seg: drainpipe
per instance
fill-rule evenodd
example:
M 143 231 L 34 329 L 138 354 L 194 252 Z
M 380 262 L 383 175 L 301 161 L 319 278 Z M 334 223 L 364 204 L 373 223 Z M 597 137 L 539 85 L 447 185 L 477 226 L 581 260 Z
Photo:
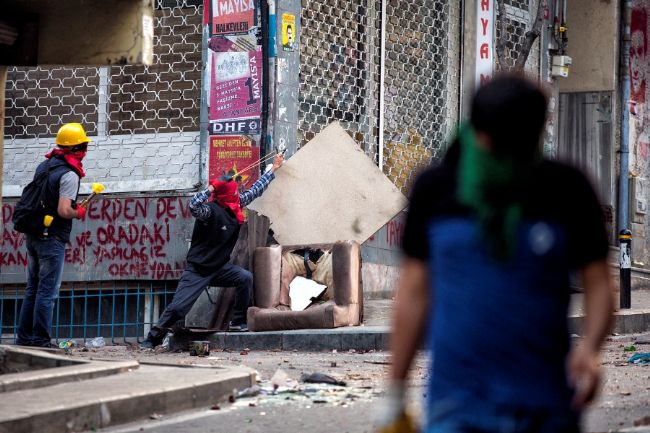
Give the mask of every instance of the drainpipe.
M 209 125 L 208 98 L 211 79 L 210 78 L 211 65 L 208 64 L 209 60 L 208 54 L 209 50 L 208 45 L 210 36 L 211 4 L 210 0 L 204 0 L 204 16 L 202 28 L 202 41 L 201 45 L 202 55 L 202 72 L 201 77 L 202 79 L 200 107 L 199 166 L 199 183 L 206 184 L 209 176 L 208 161 L 208 155 L 209 149 L 208 142 L 209 138 L 208 129 Z
M 629 228 L 628 182 L 629 168 L 629 113 L 630 91 L 629 59 L 630 45 L 630 32 L 631 10 L 632 4 L 631 0 L 624 0 L 622 14 L 621 50 L 620 65 L 619 69 L 620 73 L 621 93 L 621 121 L 620 158 L 619 179 L 618 210 L 618 232 Z
M 267 81 L 266 102 L 265 145 L 262 154 L 264 155 L 272 151 L 274 147 L 273 139 L 274 133 L 275 110 L 276 74 L 276 56 L 277 58 L 276 43 L 277 24 L 276 17 L 276 4 L 275 0 L 267 0 L 268 9 L 267 36 L 267 50 L 266 54 L 267 62 Z
M 385 118 L 384 114 L 385 104 L 385 83 L 384 85 L 385 77 L 385 61 L 386 39 L 386 19 L 387 5 L 386 0 L 381 0 L 381 33 L 380 56 L 380 69 L 379 78 L 380 82 L 379 97 L 379 122 L 378 161 L 379 169 L 383 171 L 384 157 L 383 159 L 384 147 L 384 126 Z

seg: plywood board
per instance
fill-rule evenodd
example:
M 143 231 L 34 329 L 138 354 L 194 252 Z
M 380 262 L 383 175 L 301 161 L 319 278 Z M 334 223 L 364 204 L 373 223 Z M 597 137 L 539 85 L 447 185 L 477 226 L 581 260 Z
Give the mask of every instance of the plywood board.
M 276 173 L 276 178 L 265 193 L 251 204 L 249 208 L 269 217 L 276 238 L 282 245 L 290 245 L 334 242 L 338 240 L 353 240 L 362 243 L 408 205 L 406 198 L 361 149 L 336 121 L 327 127 L 286 162 Z

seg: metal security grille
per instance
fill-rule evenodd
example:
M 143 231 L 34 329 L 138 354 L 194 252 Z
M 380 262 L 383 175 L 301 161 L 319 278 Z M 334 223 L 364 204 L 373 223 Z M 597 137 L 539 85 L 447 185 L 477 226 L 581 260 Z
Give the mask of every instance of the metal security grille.
M 172 2 L 159 0 L 155 16 L 154 51 L 154 60 L 151 66 L 132 65 L 111 67 L 109 76 L 107 130 L 108 135 L 198 131 L 199 127 L 201 75 L 201 49 L 202 35 L 201 31 L 203 8 L 196 5 L 201 2 L 187 1 Z M 179 4 L 170 6 L 170 2 Z
M 537 11 L 538 0 L 505 0 L 506 19 L 505 20 L 505 42 L 504 51 L 507 68 L 512 68 L 515 63 L 524 43 L 526 33 L 530 28 L 532 19 L 534 19 Z M 532 48 L 525 66 L 525 70 L 536 76 L 539 72 L 539 37 Z M 497 15 L 496 32 L 497 43 L 502 40 L 501 27 L 501 17 Z
M 432 161 L 441 157 L 442 151 L 446 149 L 448 137 L 458 120 L 459 77 L 459 33 L 460 15 L 459 2 L 433 0 L 397 1 L 387 1 L 386 42 L 384 88 L 384 123 L 383 170 L 401 191 L 407 192 L 418 172 Z
M 60 125 L 67 122 L 82 122 L 93 141 L 85 166 L 89 181 L 119 182 L 120 187 L 110 189 L 123 192 L 189 188 L 198 180 L 202 26 L 203 0 L 156 0 L 154 21 L 154 64 L 150 66 L 128 65 L 70 68 L 57 67 L 15 68 L 9 69 L 6 96 L 6 120 L 5 165 L 16 168 L 8 171 L 3 183 L 13 196 L 32 178 L 33 171 L 47 149 L 52 145 L 54 136 Z
M 75 339 L 76 344 L 81 345 L 94 337 L 103 336 L 107 344 L 133 342 L 140 341 L 156 322 L 160 314 L 173 298 L 175 283 L 137 281 L 109 282 L 86 282 L 79 284 L 72 283 L 63 285 L 54 306 L 51 336 L 57 344 L 60 340 Z M 22 287 L 18 289 L 10 286 L 0 286 L 0 344 L 15 344 L 19 316 L 23 300 Z
M 381 16 L 382 2 L 375 0 L 360 3 L 343 0 L 303 0 L 302 16 L 299 133 L 299 145 L 303 145 L 332 121 L 340 121 L 350 134 L 383 169 L 392 181 L 405 192 L 419 169 L 438 156 L 451 129 L 457 123 L 459 83 L 459 35 L 460 13 L 459 5 L 439 0 L 414 0 L 406 1 L 386 0 L 386 17 Z M 385 51 L 381 49 L 381 27 L 385 27 Z M 383 113 L 383 137 L 379 133 L 380 119 Z
M 367 5 L 346 0 L 304 0 L 302 5 L 301 26 L 300 104 L 298 146 L 304 145 L 332 121 L 338 120 L 360 144 L 372 142 L 376 132 L 373 127 L 372 119 L 376 119 L 378 109 L 369 102 L 376 98 L 372 91 L 372 82 L 377 80 L 377 74 L 371 77 L 370 38 L 374 21 Z

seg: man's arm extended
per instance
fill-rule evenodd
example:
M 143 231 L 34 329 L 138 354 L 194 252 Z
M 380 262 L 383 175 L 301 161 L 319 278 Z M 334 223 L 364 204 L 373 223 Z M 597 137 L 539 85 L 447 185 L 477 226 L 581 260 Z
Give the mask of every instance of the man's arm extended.
M 209 197 L 211 192 L 209 188 L 205 188 L 205 189 L 196 193 L 192 198 L 189 203 L 189 208 L 192 215 L 196 218 L 203 221 L 207 221 L 211 217 L 212 213 L 211 209 L 206 203 Z
M 407 257 L 401 267 L 400 276 L 393 314 L 392 330 L 390 340 L 391 361 L 390 378 L 393 383 L 401 383 L 406 379 L 410 365 L 422 341 L 425 329 L 427 314 L 429 310 L 429 298 L 427 268 L 427 264 L 420 260 Z
M 246 191 L 240 194 L 240 205 L 242 208 L 248 205 L 255 199 L 261 195 L 275 177 L 274 172 L 279 168 L 280 168 L 284 160 L 283 154 L 277 154 L 274 158 L 271 169 L 265 173 Z
M 584 288 L 584 297 L 585 315 L 582 332 L 584 339 L 572 351 L 569 358 L 568 369 L 569 380 L 574 386 L 576 390 L 573 403 L 576 408 L 581 408 L 594 398 L 600 382 L 600 349 L 605 338 L 609 332 L 612 324 L 614 307 L 613 288 L 608 266 L 606 260 L 599 260 L 589 264 L 581 270 L 582 283 Z
M 242 208 L 250 204 L 253 200 L 262 195 L 270 183 L 275 177 L 272 170 L 270 170 L 264 174 L 247 190 L 241 193 L 240 194 L 240 205 Z

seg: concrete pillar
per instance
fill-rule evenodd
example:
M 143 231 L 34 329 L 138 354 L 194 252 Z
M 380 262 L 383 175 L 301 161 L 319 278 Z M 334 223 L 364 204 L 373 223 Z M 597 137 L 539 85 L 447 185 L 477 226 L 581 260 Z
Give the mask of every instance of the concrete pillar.
M 297 141 L 298 133 L 300 54 L 301 28 L 300 20 L 301 4 L 300 0 L 278 0 L 276 4 L 276 44 L 277 56 L 275 76 L 275 87 L 273 113 L 274 118 L 273 139 L 274 146 L 286 145 L 287 150 L 287 157 L 296 152 L 298 145 Z M 294 38 L 293 48 L 283 47 L 283 32 L 285 31 L 287 19 L 294 16 L 292 34 Z

